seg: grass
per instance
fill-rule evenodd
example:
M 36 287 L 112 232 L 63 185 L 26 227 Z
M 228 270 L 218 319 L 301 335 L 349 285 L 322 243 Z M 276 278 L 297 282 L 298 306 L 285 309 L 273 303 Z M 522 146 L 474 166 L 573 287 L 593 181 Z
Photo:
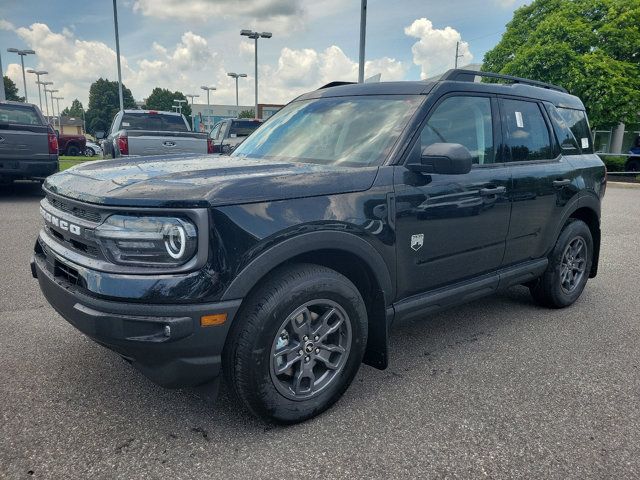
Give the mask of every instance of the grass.
M 84 162 L 101 159 L 98 157 L 74 156 L 59 156 L 59 170 L 62 171 L 67 169 L 75 165 L 77 165 Z

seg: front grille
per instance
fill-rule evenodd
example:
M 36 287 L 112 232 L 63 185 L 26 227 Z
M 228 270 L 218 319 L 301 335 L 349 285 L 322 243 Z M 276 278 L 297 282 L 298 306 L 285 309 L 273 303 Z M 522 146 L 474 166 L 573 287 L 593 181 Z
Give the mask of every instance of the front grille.
M 102 217 L 99 211 L 94 209 L 76 205 L 70 202 L 65 201 L 51 195 L 47 195 L 47 200 L 49 204 L 61 211 L 62 211 L 79 218 L 97 223 L 101 223 Z
M 54 270 L 53 272 L 55 277 L 60 278 L 73 285 L 83 286 L 83 282 L 77 270 L 57 260 L 54 260 Z
M 80 239 L 74 238 L 59 231 L 54 227 L 47 225 L 44 229 L 61 244 L 68 248 L 95 258 L 100 257 L 100 251 L 98 247 L 95 243 Z

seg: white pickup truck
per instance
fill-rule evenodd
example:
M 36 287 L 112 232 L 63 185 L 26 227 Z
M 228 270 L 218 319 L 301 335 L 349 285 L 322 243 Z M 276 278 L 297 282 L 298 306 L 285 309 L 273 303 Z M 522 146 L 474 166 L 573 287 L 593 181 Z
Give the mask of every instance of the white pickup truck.
M 186 120 L 183 115 L 175 112 L 148 110 L 126 110 L 117 112 L 108 135 L 103 132 L 96 132 L 96 137 L 102 140 L 102 146 L 105 157 L 116 158 L 122 156 L 141 156 L 184 153 L 198 153 L 202 154 L 213 153 L 213 144 L 206 134 L 192 132 Z

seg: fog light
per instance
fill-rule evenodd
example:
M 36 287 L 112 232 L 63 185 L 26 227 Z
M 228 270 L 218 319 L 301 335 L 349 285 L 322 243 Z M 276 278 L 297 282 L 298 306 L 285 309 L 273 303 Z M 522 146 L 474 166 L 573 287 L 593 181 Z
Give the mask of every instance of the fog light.
M 204 327 L 221 325 L 225 323 L 227 319 L 227 313 L 220 313 L 222 314 L 217 314 L 202 316 L 200 322 L 201 326 Z

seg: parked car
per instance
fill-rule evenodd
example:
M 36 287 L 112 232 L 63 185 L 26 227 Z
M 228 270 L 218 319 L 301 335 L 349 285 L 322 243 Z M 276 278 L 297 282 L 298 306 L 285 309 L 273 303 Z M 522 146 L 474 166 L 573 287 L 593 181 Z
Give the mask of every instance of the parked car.
M 58 141 L 59 155 L 78 156 L 83 155 L 86 147 L 86 138 L 84 135 L 62 134 L 56 131 Z
M 202 133 L 192 132 L 184 116 L 175 112 L 148 110 L 124 110 L 116 114 L 109 132 L 105 138 L 105 132 L 96 132 L 96 139 L 104 139 L 101 144 L 104 155 L 114 158 L 133 155 L 138 156 L 187 153 L 213 153 L 212 145 L 206 134 Z
M 228 119 L 217 123 L 210 132 L 209 137 L 213 146 L 213 153 L 230 153 L 252 133 L 263 123 L 258 119 Z
M 435 82 L 403 82 L 336 85 L 302 95 L 279 111 L 230 155 L 213 162 L 206 156 L 91 162 L 47 178 L 41 209 L 45 226 L 36 242 L 32 270 L 47 300 L 74 326 L 101 344 L 119 353 L 152 380 L 169 387 L 196 385 L 215 380 L 221 372 L 248 411 L 275 422 L 294 423 L 318 415 L 341 397 L 363 362 L 381 369 L 388 365 L 388 330 L 396 322 L 419 317 L 520 284 L 528 286 L 536 302 L 551 308 L 567 307 L 577 300 L 589 279 L 597 274 L 600 245 L 600 209 L 606 186 L 605 166 L 594 152 L 583 102 L 560 87 L 503 75 L 453 70 Z M 478 74 L 511 84 L 473 82 Z M 563 119 L 569 114 L 582 120 L 571 124 Z
M 58 171 L 58 143 L 54 130 L 48 123 L 37 106 L 27 103 L 8 101 L 0 101 L 0 184 L 8 184 L 17 179 L 43 179 L 49 175 Z
M 90 157 L 96 156 L 100 156 L 100 158 L 103 154 L 103 152 L 101 146 L 93 142 L 87 140 L 86 145 L 84 152 L 84 155 Z

